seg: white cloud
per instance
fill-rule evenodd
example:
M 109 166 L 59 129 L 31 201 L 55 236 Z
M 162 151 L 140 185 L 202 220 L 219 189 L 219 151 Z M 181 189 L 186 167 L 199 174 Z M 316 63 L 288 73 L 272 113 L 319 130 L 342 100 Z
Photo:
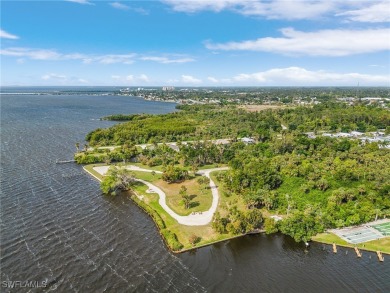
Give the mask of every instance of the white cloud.
M 132 7 L 131 10 L 138 13 L 142 15 L 149 15 L 150 11 L 149 13 L 149 10 L 147 10 L 141 7 Z
M 134 76 L 133 75 L 130 75 L 126 76 L 126 81 L 132 82 L 133 80 L 134 82 Z
M 44 80 L 48 80 L 52 79 L 61 80 L 63 81 L 67 79 L 68 78 L 64 75 L 63 75 L 52 73 L 44 75 L 41 78 Z
M 376 23 L 381 22 L 390 22 L 390 3 L 388 0 L 377 3 L 375 2 L 366 4 L 369 5 L 356 9 L 343 12 L 336 14 L 336 16 L 346 16 L 348 20 L 352 21 Z
M 126 5 L 119 2 L 113 2 L 109 4 L 114 8 L 122 10 L 129 10 L 130 8 L 130 7 Z
M 218 79 L 217 79 L 214 77 L 208 77 L 207 79 L 212 82 L 214 83 L 218 83 L 219 82 Z
M 241 2 L 244 1 L 230 0 L 195 0 L 191 1 L 185 0 L 163 0 L 162 2 L 172 6 L 175 11 L 192 13 L 201 11 L 205 10 L 209 10 L 217 12 L 221 11 L 225 9 L 233 8 Z
M 93 61 L 96 61 L 103 64 L 113 64 L 117 63 L 128 64 L 132 64 L 135 62 L 134 59 L 136 56 L 136 54 L 108 54 L 110 55 L 105 55 L 89 58 Z
M 139 83 L 144 84 L 150 82 L 150 81 L 149 77 L 145 74 L 136 75 L 130 74 L 131 75 L 123 76 L 123 77 L 119 75 L 112 75 L 111 77 L 116 83 L 121 84 L 125 84 L 132 83 L 137 84 Z
M 148 15 L 149 13 L 149 11 L 141 7 L 132 7 L 119 2 L 113 2 L 109 3 L 109 5 L 116 9 L 127 11 L 129 11 L 130 10 L 143 15 Z
M 85 84 L 89 83 L 88 80 L 74 76 L 67 77 L 66 75 L 54 73 L 50 73 L 42 76 L 41 77 L 45 84 L 50 84 L 55 85 L 59 83 L 63 85 Z
M 7 49 L 1 49 L 0 51 L 0 55 L 19 57 L 26 57 L 31 59 L 42 60 L 57 60 L 63 55 L 51 50 L 40 49 L 20 48 L 9 48 Z
M 19 39 L 19 37 L 15 35 L 9 33 L 1 29 L 0 30 L 0 38 L 13 39 Z
M 295 0 L 291 1 L 281 0 L 274 1 L 270 1 L 266 2 L 258 1 L 243 1 L 244 3 L 242 8 L 238 8 L 239 12 L 245 15 L 256 16 L 263 16 L 270 19 L 287 19 L 291 20 L 296 19 L 317 19 L 327 14 L 335 9 L 335 2 L 326 0 Z
M 130 54 L 118 54 L 96 55 L 92 55 L 76 53 L 66 54 L 60 53 L 55 50 L 42 49 L 20 48 L 9 48 L 0 50 L 0 55 L 18 57 L 23 57 L 32 59 L 37 60 L 80 60 L 84 63 L 91 63 L 95 62 L 105 64 L 121 63 L 126 64 L 130 64 L 134 63 L 134 60 L 137 55 L 132 53 Z
M 100 55 L 92 54 L 70 53 L 66 54 L 50 49 L 43 49 L 21 48 L 15 47 L 17 48 L 12 48 L 0 49 L 0 55 L 17 57 L 22 58 L 22 57 L 37 60 L 79 60 L 86 64 L 94 63 L 109 64 L 121 63 L 124 64 L 133 64 L 136 60 L 157 62 L 162 64 L 185 63 L 196 61 L 195 59 L 181 56 L 176 54 L 172 54 L 174 57 L 147 56 L 135 53 L 123 54 L 110 54 Z
M 183 75 L 181 76 L 181 80 L 183 83 L 190 84 L 198 84 L 202 82 L 202 80 L 201 80 L 189 75 Z
M 145 74 L 141 74 L 138 78 L 140 81 L 149 82 L 150 81 L 147 75 Z
M 194 13 L 202 11 L 208 11 L 219 12 L 226 10 L 249 16 L 258 16 L 270 19 L 285 19 L 289 20 L 306 19 L 316 19 L 324 17 L 342 16 L 352 21 L 367 22 L 388 22 L 390 15 L 390 5 L 388 0 L 288 0 L 274 0 L 270 1 L 262 0 L 190 0 L 163 0 L 161 1 L 172 7 L 174 11 L 190 13 Z
M 298 31 L 292 28 L 285 28 L 281 30 L 283 37 L 268 37 L 239 42 L 231 42 L 219 44 L 206 43 L 206 47 L 211 50 L 224 50 L 228 51 L 233 50 L 261 51 L 291 55 L 331 56 L 344 56 L 356 54 L 369 53 L 381 51 L 390 50 L 390 44 L 389 40 L 390 32 L 390 28 L 378 29 L 354 30 L 344 30 L 340 29 L 328 30 L 324 30 L 312 32 L 306 32 Z
M 66 0 L 64 1 L 71 2 L 85 5 L 93 5 L 95 4 L 87 0 Z
M 338 73 L 325 71 L 321 70 L 317 71 L 312 71 L 299 67 L 290 67 L 286 68 L 277 68 L 255 73 L 247 74 L 240 74 L 232 78 L 237 82 L 254 85 L 258 84 L 293 85 L 356 85 L 357 83 L 369 85 L 385 85 L 390 86 L 390 75 L 372 75 L 356 73 Z
M 186 63 L 195 61 L 194 59 L 190 58 L 183 58 L 171 59 L 166 57 L 150 56 L 145 56 L 140 58 L 140 59 L 146 61 L 153 61 L 164 64 L 179 63 Z
M 164 0 L 163 2 L 171 6 L 174 11 L 193 13 L 206 10 L 210 10 L 215 12 L 219 12 L 223 10 L 230 10 L 244 15 L 261 16 L 272 19 L 314 19 L 332 11 L 336 8 L 336 1 L 320 0 L 292 0 L 288 1 L 284 0 L 265 1 L 257 0 L 196 0 L 192 1 L 184 0 Z

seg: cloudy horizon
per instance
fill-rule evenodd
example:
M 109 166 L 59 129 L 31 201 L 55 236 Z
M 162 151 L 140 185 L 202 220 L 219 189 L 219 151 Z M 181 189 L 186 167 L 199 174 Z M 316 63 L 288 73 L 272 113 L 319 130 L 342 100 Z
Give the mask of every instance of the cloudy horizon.
M 371 1 L 279 0 L 272 1 L 250 0 L 213 0 L 194 1 L 174 0 L 152 1 L 104 1 L 68 0 L 49 2 L 45 1 L 7 2 L 2 3 L 1 44 L 0 52 L 1 60 L 1 86 L 21 85 L 30 86 L 99 86 L 160 86 L 164 85 L 181 86 L 357 86 L 390 86 L 390 26 L 390 0 Z

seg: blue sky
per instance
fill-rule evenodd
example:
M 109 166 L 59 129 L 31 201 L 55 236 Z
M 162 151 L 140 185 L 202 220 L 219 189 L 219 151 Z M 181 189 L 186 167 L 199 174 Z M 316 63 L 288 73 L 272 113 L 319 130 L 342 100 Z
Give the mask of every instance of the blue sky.
M 39 86 L 62 85 L 87 85 L 153 86 L 157 85 L 192 86 L 334 86 L 390 86 L 390 0 L 273 0 L 217 0 L 107 1 L 70 0 L 66 1 L 1 1 L 1 85 L 35 85 Z

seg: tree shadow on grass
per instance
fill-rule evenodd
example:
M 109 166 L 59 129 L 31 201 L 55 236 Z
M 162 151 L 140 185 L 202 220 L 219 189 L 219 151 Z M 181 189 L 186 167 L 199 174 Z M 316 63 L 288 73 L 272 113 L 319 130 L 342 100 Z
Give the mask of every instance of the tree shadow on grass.
M 197 201 L 195 202 L 191 202 L 189 208 L 193 208 L 198 206 L 201 204 Z
M 193 201 L 195 202 L 191 202 L 189 208 L 193 208 L 198 206 L 200 205 L 199 201 Z M 194 194 L 190 195 L 190 197 L 191 201 L 198 196 Z

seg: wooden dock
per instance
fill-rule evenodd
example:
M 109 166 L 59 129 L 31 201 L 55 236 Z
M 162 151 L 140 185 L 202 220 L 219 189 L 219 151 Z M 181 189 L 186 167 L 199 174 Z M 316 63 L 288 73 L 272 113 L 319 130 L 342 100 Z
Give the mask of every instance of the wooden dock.
M 384 258 L 381 252 L 379 251 L 375 252 L 377 253 L 378 258 L 380 262 L 383 262 L 384 260 Z
M 377 256 L 379 261 L 382 262 L 384 262 L 384 257 L 381 251 L 376 251 Z M 361 252 L 357 246 L 356 247 L 355 245 L 354 250 L 357 256 L 357 258 L 361 258 L 362 257 L 362 253 Z M 338 251 L 337 250 L 337 246 L 334 242 L 332 246 L 333 248 L 333 252 L 335 255 Z M 348 250 L 346 250 L 346 255 L 348 252 Z M 371 258 L 371 255 L 368 256 Z M 372 252 L 374 251 L 369 251 Z
M 362 254 L 361 253 L 357 247 L 354 248 L 357 255 L 357 257 L 361 258 Z

